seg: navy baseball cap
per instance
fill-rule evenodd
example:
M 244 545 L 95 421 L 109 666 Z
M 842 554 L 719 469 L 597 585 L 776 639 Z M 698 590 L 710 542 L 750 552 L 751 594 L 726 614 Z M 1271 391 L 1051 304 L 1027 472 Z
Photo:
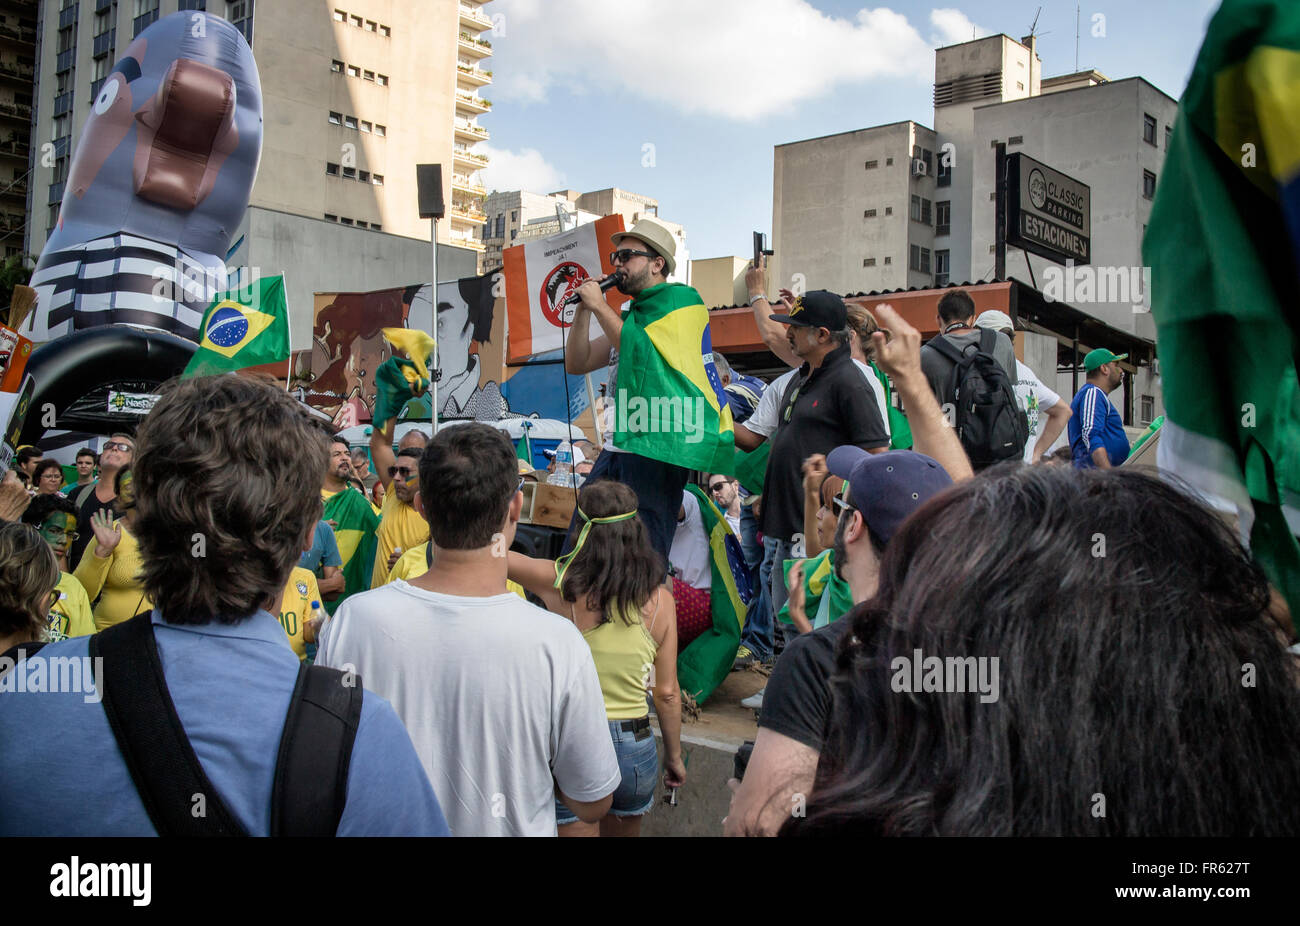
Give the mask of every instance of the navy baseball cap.
M 803 327 L 826 328 L 832 331 L 838 331 L 847 327 L 847 311 L 844 301 L 839 295 L 823 290 L 808 292 L 795 299 L 789 314 L 772 314 L 771 319 L 779 323 Z
M 827 467 L 830 473 L 846 480 L 849 488 L 848 501 L 861 512 L 869 528 L 883 543 L 887 543 L 911 514 L 932 497 L 953 484 L 952 479 L 937 461 L 926 455 L 908 450 L 894 450 L 874 455 L 851 444 L 835 448 L 827 456 Z

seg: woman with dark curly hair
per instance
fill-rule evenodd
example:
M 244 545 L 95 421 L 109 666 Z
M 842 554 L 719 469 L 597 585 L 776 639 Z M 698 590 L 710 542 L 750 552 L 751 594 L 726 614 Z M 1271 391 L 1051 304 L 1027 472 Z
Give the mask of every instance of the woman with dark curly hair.
M 664 780 L 666 787 L 680 787 L 686 780 L 680 742 L 680 696 L 676 670 L 677 646 L 675 610 L 671 591 L 661 583 L 666 564 L 650 544 L 646 528 L 637 513 L 637 496 L 628 486 L 611 480 L 599 480 L 582 487 L 578 500 L 578 514 L 583 526 L 572 553 L 554 563 L 510 552 L 508 576 L 542 599 L 548 609 L 573 621 L 591 647 L 622 778 L 607 816 L 597 824 L 585 824 L 559 800 L 555 806 L 560 836 L 638 836 L 642 816 L 653 806 L 658 767 L 654 734 L 649 725 L 646 689 L 653 685 L 655 707 L 665 745 Z
M 1300 833 L 1300 692 L 1294 660 L 1285 650 L 1279 610 L 1263 574 L 1221 520 L 1173 484 L 1137 471 L 1078 471 L 1071 468 L 1016 467 L 959 485 L 918 510 L 889 544 L 882 561 L 878 595 L 851 612 L 852 632 L 840 646 L 831 719 L 806 817 L 785 822 L 782 835 L 995 835 L 1256 836 Z M 989 525 L 1024 525 L 1024 530 L 988 530 Z M 975 675 L 992 685 L 972 691 Z
M 64 476 L 62 467 L 55 459 L 44 459 L 37 463 L 32 475 L 32 483 L 37 495 L 53 495 L 58 493 L 64 482 Z
M 59 579 L 59 570 L 54 555 L 37 530 L 30 525 L 14 522 L 0 523 L 0 660 L 7 656 L 9 661 L 0 661 L 0 671 L 18 659 L 18 652 L 28 644 L 45 642 L 49 611 Z

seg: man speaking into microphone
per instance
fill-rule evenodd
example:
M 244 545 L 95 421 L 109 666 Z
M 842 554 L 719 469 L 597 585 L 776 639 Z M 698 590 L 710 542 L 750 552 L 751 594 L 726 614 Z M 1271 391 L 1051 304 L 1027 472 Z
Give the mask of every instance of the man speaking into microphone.
M 611 264 L 624 277 L 617 289 L 632 298 L 620 314 L 609 306 L 597 281 L 589 280 L 576 291 L 581 300 L 576 309 L 566 350 L 566 371 L 580 375 L 610 365 L 607 393 L 614 406 L 604 428 L 605 443 L 587 479 L 610 478 L 628 485 L 637 495 L 639 512 L 655 549 L 667 560 L 690 469 L 730 475 L 734 466 L 733 422 L 726 396 L 713 363 L 708 311 L 694 288 L 666 280 L 675 270 L 675 240 L 665 224 L 643 217 L 629 230 L 612 236 Z M 593 339 L 588 313 L 594 313 L 601 333 Z M 580 515 L 576 513 L 565 547 L 571 546 Z

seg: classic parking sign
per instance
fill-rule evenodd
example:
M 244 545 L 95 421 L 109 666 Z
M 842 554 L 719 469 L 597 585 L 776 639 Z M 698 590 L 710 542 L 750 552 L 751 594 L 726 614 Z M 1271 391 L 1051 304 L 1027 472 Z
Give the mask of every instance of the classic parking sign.
M 1008 200 L 1007 243 L 1059 263 L 1071 261 L 1078 265 L 1090 263 L 1090 190 L 1088 186 L 1021 153 L 1007 155 L 1008 174 L 1007 178 Z

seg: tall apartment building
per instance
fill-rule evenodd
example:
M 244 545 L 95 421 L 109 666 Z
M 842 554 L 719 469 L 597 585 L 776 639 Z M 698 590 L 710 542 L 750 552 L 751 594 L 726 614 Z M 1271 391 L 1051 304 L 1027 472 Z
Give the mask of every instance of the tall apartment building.
M 264 122 L 263 150 L 258 175 L 230 265 L 286 275 L 295 349 L 308 345 L 313 291 L 371 289 L 426 280 L 430 277 L 430 223 L 418 216 L 415 164 L 442 163 L 447 217 L 438 223 L 440 279 L 476 272 L 484 191 L 476 176 L 488 159 L 473 148 L 489 134 L 477 121 L 492 105 L 478 91 L 490 83 L 490 17 L 472 0 L 45 0 L 41 23 L 34 141 L 54 143 L 52 164 L 33 157 L 33 196 L 27 248 L 38 253 L 56 219 L 72 150 L 104 77 L 133 38 L 161 16 L 180 10 L 201 10 L 232 22 L 251 43 L 261 79 Z
M 0 244 L 5 258 L 23 252 L 29 184 L 28 167 L 35 63 L 37 0 L 0 0 Z
M 631 228 L 643 215 L 659 218 L 659 203 L 654 198 L 616 188 L 608 188 L 584 193 L 574 190 L 565 190 L 543 195 L 524 191 L 492 192 L 486 199 L 486 221 L 481 228 L 484 251 L 481 266 L 485 270 L 501 267 L 503 250 L 526 239 L 559 232 L 558 207 L 579 224 L 603 216 L 622 214 L 626 228 Z M 679 224 L 660 219 L 672 232 L 677 244 L 675 281 L 689 282 L 689 251 L 686 245 L 684 228 Z
M 935 50 L 934 130 L 908 121 L 775 147 L 772 286 L 790 286 L 793 274 L 803 273 L 807 287 L 853 293 L 991 280 L 994 276 L 996 144 L 1004 143 L 1008 153 L 1021 152 L 1088 185 L 1091 191 L 1091 271 L 1075 270 L 1075 278 L 1103 269 L 1111 282 L 1123 275 L 1126 286 L 1091 287 L 1086 297 L 1071 284 L 1072 299 L 1055 296 L 1125 332 L 1152 340 L 1155 328 L 1140 303 L 1150 304 L 1141 273 L 1141 244 L 1178 102 L 1139 77 L 1111 82 L 1094 70 L 1045 78 L 1034 39 L 996 35 Z M 1045 287 L 1066 272 L 1061 265 L 1008 247 L 1006 274 Z M 1162 407 L 1158 384 L 1150 371 L 1142 369 L 1133 383 L 1140 402 L 1139 422 L 1149 421 Z M 1038 359 L 1037 372 L 1051 384 L 1055 346 L 1029 334 L 1026 349 Z M 1059 381 L 1068 392 L 1071 377 Z

